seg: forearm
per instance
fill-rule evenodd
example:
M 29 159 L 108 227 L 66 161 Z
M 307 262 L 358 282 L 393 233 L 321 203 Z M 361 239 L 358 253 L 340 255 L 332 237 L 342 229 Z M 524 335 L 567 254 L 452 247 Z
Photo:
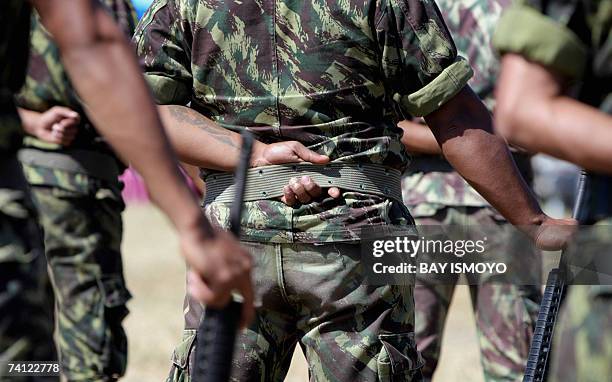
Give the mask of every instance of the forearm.
M 442 152 L 438 143 L 435 137 L 429 128 L 425 125 L 410 121 L 406 120 L 399 122 L 398 126 L 404 131 L 401 141 L 407 150 L 412 153 L 427 154 L 441 154 Z
M 528 99 L 522 100 L 519 106 L 514 110 L 524 110 L 511 115 L 500 113 L 496 114 L 496 124 L 505 131 L 510 133 L 506 135 L 510 142 L 535 152 L 542 152 L 571 162 L 593 171 L 612 173 L 612 118 L 596 109 L 565 96 L 559 96 L 543 99 L 533 99 L 527 105 Z
M 485 107 L 468 87 L 460 93 L 456 102 L 451 102 L 425 118 L 441 146 L 445 157 L 461 175 L 511 223 L 517 225 L 529 225 L 542 223 L 544 216 L 535 198 L 520 174 L 503 139 L 493 134 L 491 117 Z
M 66 57 L 64 61 L 68 71 L 75 80 L 73 81 L 79 93 L 87 105 L 88 113 L 95 125 L 122 158 L 133 166 L 143 176 L 153 200 L 169 217 L 179 230 L 190 229 L 201 220 L 201 213 L 178 170 L 178 163 L 171 149 L 145 84 L 126 44 L 101 44 L 89 51 L 85 50 Z M 125 69 L 107 74 L 111 77 L 106 77 L 104 68 L 121 67 Z
M 241 135 L 221 127 L 196 111 L 184 106 L 174 105 L 159 105 L 158 109 L 169 137 L 181 161 L 198 167 L 226 171 L 232 171 L 237 164 L 241 145 Z
M 546 67 L 530 61 L 517 54 L 505 54 L 502 60 L 502 68 L 496 91 L 497 104 L 495 113 L 496 129 L 514 143 L 533 151 L 540 151 L 573 162 L 591 170 L 612 173 L 612 117 L 590 106 L 565 96 L 563 87 L 567 80 Z
M 178 164 L 165 135 L 154 105 L 139 69 L 135 57 L 122 33 L 104 11 L 88 2 L 54 2 L 53 4 L 37 1 L 37 7 L 58 42 L 64 64 L 78 93 L 83 100 L 90 118 L 96 127 L 125 161 L 133 165 L 144 178 L 153 200 L 167 214 L 179 231 L 188 231 L 203 223 L 202 213 L 178 170 Z M 71 17 L 70 12 L 80 13 L 76 21 Z M 87 20 L 96 20 L 92 23 L 81 25 Z M 66 24 L 75 23 L 71 28 L 65 28 Z

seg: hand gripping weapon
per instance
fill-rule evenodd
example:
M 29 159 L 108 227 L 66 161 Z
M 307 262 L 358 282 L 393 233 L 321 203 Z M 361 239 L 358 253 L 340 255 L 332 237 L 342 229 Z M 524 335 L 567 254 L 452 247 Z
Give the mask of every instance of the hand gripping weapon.
M 241 315 L 242 304 L 233 298 L 228 305 L 222 309 L 205 308 L 204 315 L 197 332 L 197 341 L 192 378 L 192 382 L 225 382 L 229 381 L 232 365 L 233 353 L 238 326 Z M 235 172 L 235 194 L 230 213 L 230 231 L 238 238 L 240 234 L 241 218 L 244 194 L 246 186 L 246 174 L 249 167 L 253 141 L 253 136 L 245 130 L 242 134 L 242 145 L 239 162 Z

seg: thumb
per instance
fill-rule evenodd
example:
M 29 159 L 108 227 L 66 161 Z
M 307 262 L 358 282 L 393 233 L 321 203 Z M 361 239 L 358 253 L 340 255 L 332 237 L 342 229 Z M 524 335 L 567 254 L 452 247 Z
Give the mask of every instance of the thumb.
M 297 156 L 303 161 L 310 162 L 316 164 L 323 164 L 328 163 L 330 159 L 328 156 L 319 154 L 307 148 L 302 144 L 298 142 L 294 147 L 294 151 Z

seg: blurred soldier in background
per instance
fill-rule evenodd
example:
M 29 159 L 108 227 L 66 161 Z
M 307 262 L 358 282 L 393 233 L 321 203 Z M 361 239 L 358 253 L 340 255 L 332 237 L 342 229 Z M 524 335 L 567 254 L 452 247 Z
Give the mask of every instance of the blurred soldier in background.
M 24 130 L 29 134 L 19 155 L 43 228 L 45 253 L 49 263 L 56 298 L 59 354 L 63 375 L 70 381 L 102 381 L 117 378 L 125 373 L 127 359 L 127 339 L 121 323 L 128 312 L 126 303 L 130 296 L 125 284 L 120 250 L 122 234 L 121 213 L 124 207 L 118 177 L 125 167 L 91 125 L 61 63 L 59 49 L 41 23 L 37 15 L 32 16 L 30 59 L 25 85 L 18 96 L 17 101 Z M 137 20 L 131 4 L 128 0 L 103 0 L 103 4 L 128 38 L 133 34 Z
M 239 380 L 279 381 L 285 377 L 295 345 L 300 343 L 309 362 L 311 379 L 332 381 L 419 380 L 422 361 L 415 348 L 412 288 L 395 285 L 364 286 L 365 271 L 360 264 L 360 229 L 375 226 L 394 226 L 413 233 L 412 219 L 401 203 L 400 172 L 408 163 L 394 109 L 426 119 L 449 161 L 515 224 L 533 224 L 535 237 L 558 222 L 543 215 L 516 169 L 504 141 L 493 135 L 489 113 L 467 85 L 472 70 L 458 54 L 433 0 L 346 1 L 269 1 L 215 2 L 179 0 L 156 0 L 142 18 L 135 37 L 146 75 L 159 104 L 169 134 L 182 160 L 207 170 L 207 211 L 220 226 L 227 226 L 230 203 L 224 191 L 232 184 L 231 172 L 238 158 L 239 130 L 248 129 L 257 133 L 251 177 L 259 183 L 248 185 L 253 197 L 246 203 L 242 237 L 253 251 L 256 271 L 256 293 L 261 302 L 255 322 L 239 336 L 233 378 Z M 187 301 L 184 341 L 175 349 L 170 381 L 189 380 L 195 333 L 202 311 L 200 305 Z M 328 176 L 328 160 L 334 171 L 350 171 L 353 176 Z M 382 179 L 382 184 L 366 187 L 365 180 Z M 313 181 L 314 176 L 326 178 L 320 185 Z
M 586 223 L 607 226 L 612 224 L 612 154 L 612 38 L 610 32 L 612 24 L 612 2 L 605 0 L 547 1 L 527 0 L 519 2 L 504 14 L 495 35 L 494 44 L 503 54 L 501 75 L 497 91 L 498 106 L 496 112 L 496 127 L 513 142 L 534 151 L 538 150 L 570 161 L 590 170 L 590 188 L 585 209 Z M 553 359 L 550 381 L 609 381 L 612 374 L 612 287 L 603 285 L 591 286 L 572 286 L 562 308 L 552 351 Z M 594 237 L 586 239 L 611 241 L 608 229 L 606 237 Z
M 13 98 L 23 83 L 28 60 L 28 37 L 30 25 L 29 5 L 23 1 L 1 1 L 0 6 L 0 363 L 12 360 L 51 361 L 56 360 L 55 347 L 53 341 L 53 303 L 48 298 L 47 288 L 48 284 L 46 264 L 39 230 L 35 221 L 35 214 L 27 189 L 27 184 L 17 159 L 16 154 L 22 139 L 20 122 Z M 3 374 L 4 365 L 0 364 L 0 379 Z
M 178 164 L 166 139 L 160 122 L 127 40 L 108 14 L 93 0 L 32 0 L 45 26 L 58 44 L 64 64 L 79 95 L 87 105 L 88 116 L 114 148 L 143 175 L 153 198 L 172 221 L 178 232 L 183 253 L 191 267 L 193 293 L 198 300 L 220 307 L 229 301 L 231 289 L 239 289 L 245 298 L 243 321 L 248 322 L 252 314 L 250 271 L 250 257 L 229 234 L 218 231 L 213 233 L 178 171 Z M 53 357 L 51 317 L 44 312 L 44 296 L 39 286 L 44 278 L 44 262 L 41 251 L 35 252 L 37 237 L 33 228 L 33 214 L 28 206 L 28 188 L 16 158 L 16 153 L 23 139 L 18 113 L 13 96 L 23 85 L 28 61 L 31 15 L 30 2 L 23 0 L 5 0 L 0 3 L 0 132 L 0 354 L 1 360 L 48 360 Z M 77 118 L 68 112 L 67 118 Z
M 410 152 L 416 154 L 402 183 L 404 202 L 408 206 L 418 225 L 444 225 L 471 226 L 470 231 L 475 234 L 477 226 L 506 224 L 502 216 L 459 175 L 443 157 L 439 146 L 429 128 L 420 122 L 404 121 L 399 124 L 404 130 L 402 141 Z M 528 286 L 501 284 L 496 280 L 467 280 L 481 285 L 472 285 L 470 289 L 477 327 L 485 381 L 521 381 L 538 308 L 539 292 L 536 285 Z M 493 93 L 499 69 L 499 62 L 492 45 L 493 33 L 503 9 L 509 4 L 511 0 L 436 0 L 460 54 L 468 59 L 475 73 L 469 84 L 491 112 L 495 104 Z M 416 329 L 417 345 L 427 363 L 423 370 L 425 378 L 431 379 L 437 366 L 447 314 L 456 285 L 449 280 L 440 280 L 428 274 L 418 276 L 415 289 Z M 488 235 L 487 251 L 510 252 L 507 239 L 500 228 L 496 234 Z M 529 155 L 514 151 L 513 156 L 524 179 L 531 185 L 532 173 Z M 455 283 L 460 280 L 457 274 Z

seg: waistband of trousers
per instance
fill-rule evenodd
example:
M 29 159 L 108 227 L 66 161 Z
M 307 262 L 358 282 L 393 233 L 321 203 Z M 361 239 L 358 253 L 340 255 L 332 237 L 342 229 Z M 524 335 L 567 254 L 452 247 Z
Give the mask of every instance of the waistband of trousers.
M 288 184 L 291 178 L 296 177 L 308 176 L 321 187 L 337 187 L 343 190 L 377 195 L 393 199 L 401 202 L 402 198 L 401 189 L 401 174 L 399 170 L 375 164 L 341 163 L 332 163 L 324 165 L 317 165 L 309 163 L 288 164 L 264 166 L 249 169 L 247 173 L 246 186 L 244 201 L 251 201 L 273 199 L 283 196 L 283 187 Z M 205 176 L 206 189 L 205 204 L 216 202 L 230 203 L 234 201 L 235 186 L 233 173 L 216 173 Z
M 112 156 L 104 153 L 88 150 L 70 150 L 59 152 L 48 151 L 32 148 L 22 148 L 19 152 L 18 157 L 21 162 L 28 165 L 61 170 L 69 172 L 85 174 L 100 179 L 112 182 L 116 181 L 120 174 L 120 170 L 116 159 Z

